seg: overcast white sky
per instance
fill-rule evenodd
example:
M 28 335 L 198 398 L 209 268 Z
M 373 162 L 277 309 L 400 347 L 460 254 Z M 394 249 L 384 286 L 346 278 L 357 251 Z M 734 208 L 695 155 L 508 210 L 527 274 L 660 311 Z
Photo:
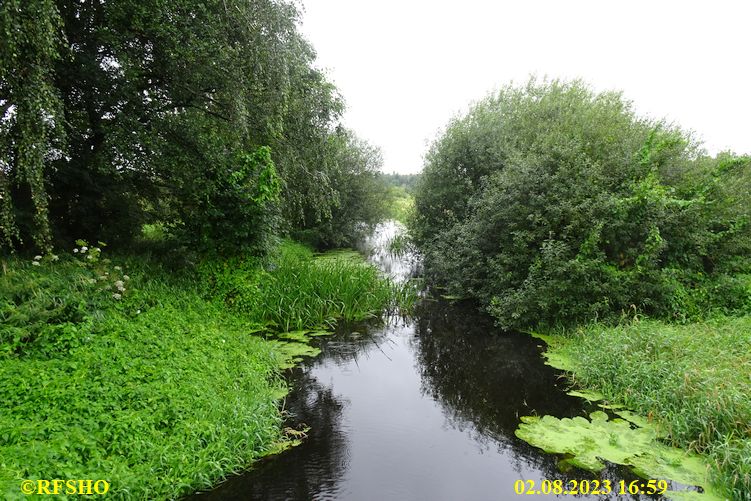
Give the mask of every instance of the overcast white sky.
M 469 104 L 510 81 L 525 83 L 530 74 L 570 79 L 580 77 L 598 90 L 622 89 L 640 114 L 670 120 L 696 133 L 710 153 L 729 149 L 741 154 L 751 152 L 751 1 L 596 0 L 454 1 L 405 0 L 303 0 L 302 30 L 317 50 L 320 67 L 326 69 L 347 102 L 346 125 L 384 151 L 384 172 L 419 172 L 427 145 L 455 113 L 466 110 Z

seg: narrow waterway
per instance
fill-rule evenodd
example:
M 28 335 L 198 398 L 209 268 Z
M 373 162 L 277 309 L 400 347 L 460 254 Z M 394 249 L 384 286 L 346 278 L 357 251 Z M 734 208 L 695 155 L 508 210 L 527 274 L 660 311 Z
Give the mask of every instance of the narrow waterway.
M 309 435 L 301 445 L 260 463 L 251 471 L 229 479 L 213 491 L 195 496 L 195 500 L 277 500 L 288 499 L 405 500 L 504 500 L 518 497 L 513 488 L 517 480 L 534 480 L 539 489 L 542 480 L 609 479 L 614 487 L 620 479 L 636 479 L 621 468 L 611 467 L 595 478 L 577 470 L 562 473 L 557 467 L 557 458 L 527 444 L 514 436 L 520 416 L 534 414 L 567 417 L 586 414 L 581 400 L 567 395 L 559 372 L 543 364 L 540 342 L 526 335 L 498 332 L 490 319 L 472 306 L 425 298 L 411 320 L 393 320 L 384 325 L 343 325 L 334 336 L 319 340 L 322 353 L 293 371 L 290 377 L 293 390 L 286 402 L 291 427 L 310 426 Z M 398 281 L 408 277 L 414 260 L 409 256 L 391 257 L 384 247 L 399 229 L 393 222 L 381 225 L 366 246 L 370 260 Z M 636 499 L 640 496 L 610 496 L 557 496 L 562 498 L 611 499 Z M 552 499 L 555 495 L 522 495 L 526 499 Z

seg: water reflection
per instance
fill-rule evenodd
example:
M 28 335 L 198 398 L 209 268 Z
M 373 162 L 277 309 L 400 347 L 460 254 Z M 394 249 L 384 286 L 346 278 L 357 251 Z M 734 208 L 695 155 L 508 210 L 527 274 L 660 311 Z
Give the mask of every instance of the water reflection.
M 498 333 L 490 320 L 470 306 L 425 300 L 411 322 L 400 321 L 384 326 L 342 326 L 334 337 L 319 339 L 321 355 L 290 374 L 294 389 L 287 401 L 291 427 L 307 424 L 312 429 L 303 444 L 261 464 L 196 499 L 238 500 L 251 499 L 495 500 L 516 498 L 513 488 L 515 480 L 571 479 L 588 478 L 583 472 L 558 472 L 556 458 L 532 447 L 513 436 L 521 415 L 537 413 L 566 417 L 584 413 L 580 401 L 564 394 L 558 372 L 543 364 L 537 341 L 529 336 Z M 615 483 L 620 479 L 632 480 L 626 472 L 613 467 L 604 474 Z M 397 278 L 406 276 L 407 265 L 397 263 L 387 266 Z M 394 261 L 386 253 L 374 252 L 375 260 Z M 527 496 L 523 498 L 549 499 L 553 496 Z

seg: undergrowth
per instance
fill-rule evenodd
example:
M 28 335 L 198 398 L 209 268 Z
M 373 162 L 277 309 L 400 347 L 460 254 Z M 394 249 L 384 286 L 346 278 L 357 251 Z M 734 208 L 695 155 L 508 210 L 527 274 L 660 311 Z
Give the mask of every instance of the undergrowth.
M 248 259 L 206 261 L 192 269 L 170 270 L 152 258 L 103 259 L 101 249 L 79 244 L 75 253 L 27 260 L 16 258 L 3 261 L 0 277 L 0 439 L 0 498 L 25 499 L 19 487 L 22 479 L 104 479 L 111 483 L 111 499 L 169 499 L 210 487 L 226 475 L 249 466 L 256 459 L 291 444 L 281 433 L 282 416 L 278 404 L 287 390 L 279 372 L 300 352 L 283 343 L 264 339 L 271 332 L 333 325 L 338 319 L 359 319 L 379 315 L 384 308 L 394 308 L 398 289 L 360 259 L 317 259 L 309 249 L 287 242 L 267 261 Z
M 566 340 L 552 344 L 552 355 L 567 358 L 573 371 L 573 379 L 579 386 L 599 390 L 609 399 L 619 401 L 664 426 L 673 444 L 707 454 L 712 459 L 715 481 L 727 488 L 733 499 L 746 501 L 751 499 L 751 367 L 751 315 L 737 318 L 717 318 L 704 322 L 676 325 L 655 321 L 636 321 L 613 327 L 594 324 L 574 330 Z

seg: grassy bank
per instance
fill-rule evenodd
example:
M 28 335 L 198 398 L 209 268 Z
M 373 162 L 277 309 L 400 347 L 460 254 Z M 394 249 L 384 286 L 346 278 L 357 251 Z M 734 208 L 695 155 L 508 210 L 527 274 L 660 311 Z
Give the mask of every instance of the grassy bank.
M 229 473 L 246 467 L 259 457 L 278 451 L 289 443 L 282 434 L 279 402 L 287 390 L 279 372 L 298 351 L 273 339 L 275 331 L 325 327 L 340 319 L 358 319 L 376 315 L 389 304 L 393 288 L 371 268 L 351 258 L 317 260 L 309 250 L 287 242 L 269 262 L 246 260 L 204 262 L 191 271 L 170 272 L 157 262 L 132 258 L 109 261 L 93 248 L 67 257 L 4 261 L 0 284 L 0 471 L 0 498 L 26 499 L 19 488 L 22 479 L 105 479 L 111 484 L 110 495 L 116 499 L 167 499 L 211 486 Z
M 726 488 L 732 500 L 751 500 L 751 316 L 736 318 L 720 318 L 706 322 L 678 325 L 654 321 L 636 321 L 616 327 L 592 324 L 553 338 L 549 351 L 552 361 L 571 369 L 573 381 L 580 387 L 599 391 L 608 399 L 626 405 L 660 424 L 668 432 L 668 440 L 678 446 L 707 454 L 717 484 Z

